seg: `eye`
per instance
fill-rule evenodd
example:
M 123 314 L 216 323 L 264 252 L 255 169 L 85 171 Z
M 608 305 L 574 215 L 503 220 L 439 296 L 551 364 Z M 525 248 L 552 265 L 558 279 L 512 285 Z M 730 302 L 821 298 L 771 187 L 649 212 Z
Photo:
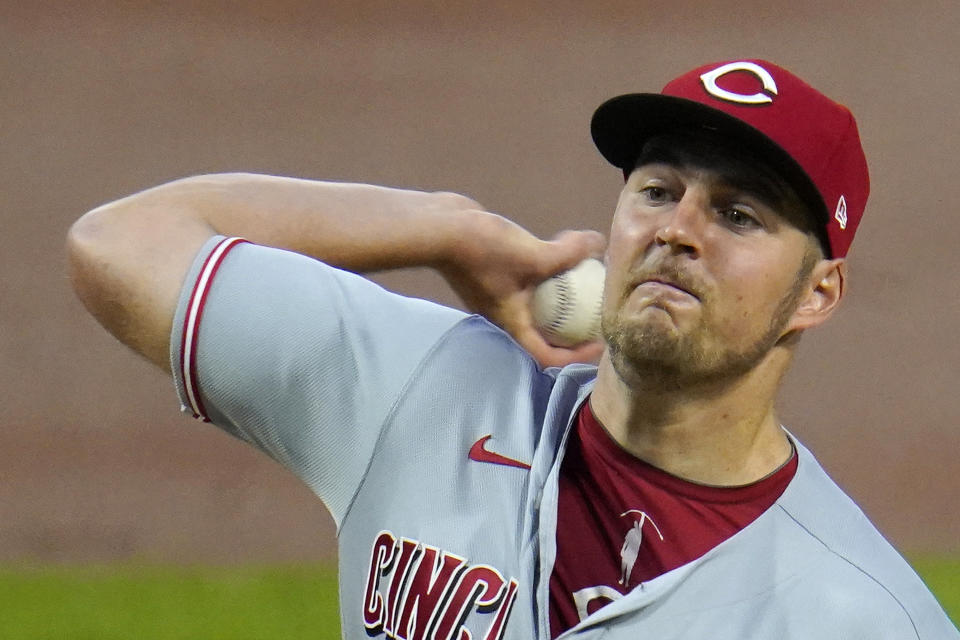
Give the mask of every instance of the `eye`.
M 666 188 L 656 185 L 646 185 L 639 190 L 641 194 L 647 202 L 658 204 L 668 202 L 670 198 L 670 193 Z
M 762 224 L 757 217 L 747 210 L 735 207 L 731 207 L 720 211 L 720 214 L 727 223 L 732 227 L 739 230 L 745 230 L 762 228 Z

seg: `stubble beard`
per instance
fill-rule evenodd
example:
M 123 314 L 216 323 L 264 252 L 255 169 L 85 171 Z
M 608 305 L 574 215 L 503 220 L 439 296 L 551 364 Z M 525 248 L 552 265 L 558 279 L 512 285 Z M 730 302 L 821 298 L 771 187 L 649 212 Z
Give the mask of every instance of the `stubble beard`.
M 703 319 L 691 330 L 682 333 L 670 323 L 640 321 L 632 322 L 620 318 L 621 309 L 602 313 L 601 328 L 614 368 L 627 384 L 670 389 L 708 385 L 740 377 L 756 367 L 780 341 L 787 323 L 797 308 L 804 291 L 804 282 L 811 268 L 805 264 L 798 274 L 794 285 L 780 301 L 765 332 L 746 346 L 708 348 L 711 343 L 718 344 L 717 340 L 711 338 L 708 318 Z M 700 303 L 709 306 L 709 298 L 703 298 Z

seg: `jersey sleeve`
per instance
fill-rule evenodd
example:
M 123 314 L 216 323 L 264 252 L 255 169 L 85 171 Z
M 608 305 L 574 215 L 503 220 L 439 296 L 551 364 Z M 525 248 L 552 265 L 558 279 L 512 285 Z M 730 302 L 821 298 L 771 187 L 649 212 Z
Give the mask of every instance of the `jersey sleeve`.
M 448 330 L 466 316 L 462 312 L 422 300 L 396 295 L 363 278 L 295 253 L 259 246 L 238 238 L 213 237 L 198 255 L 183 285 L 171 335 L 171 364 L 182 409 L 259 448 L 303 479 L 322 498 L 338 525 L 362 479 L 377 442 L 381 426 L 417 366 Z

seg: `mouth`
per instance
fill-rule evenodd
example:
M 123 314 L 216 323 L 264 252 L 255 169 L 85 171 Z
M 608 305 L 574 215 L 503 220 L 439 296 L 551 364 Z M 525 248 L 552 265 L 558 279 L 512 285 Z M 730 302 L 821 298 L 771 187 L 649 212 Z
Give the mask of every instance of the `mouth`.
M 699 300 L 700 296 L 687 285 L 679 282 L 675 279 L 658 276 L 657 277 L 647 278 L 638 281 L 635 286 L 647 288 L 654 290 L 661 290 L 667 293 L 678 292 L 685 294 Z

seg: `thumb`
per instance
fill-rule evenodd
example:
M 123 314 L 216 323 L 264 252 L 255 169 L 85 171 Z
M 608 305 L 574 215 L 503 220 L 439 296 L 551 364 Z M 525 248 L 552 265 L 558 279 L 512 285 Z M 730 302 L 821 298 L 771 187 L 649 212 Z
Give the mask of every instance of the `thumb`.
M 601 233 L 591 230 L 566 230 L 557 235 L 554 239 L 548 242 L 551 250 L 545 253 L 543 264 L 543 277 L 548 278 L 556 274 L 574 267 L 585 259 L 592 258 L 602 259 L 606 246 L 606 239 Z

